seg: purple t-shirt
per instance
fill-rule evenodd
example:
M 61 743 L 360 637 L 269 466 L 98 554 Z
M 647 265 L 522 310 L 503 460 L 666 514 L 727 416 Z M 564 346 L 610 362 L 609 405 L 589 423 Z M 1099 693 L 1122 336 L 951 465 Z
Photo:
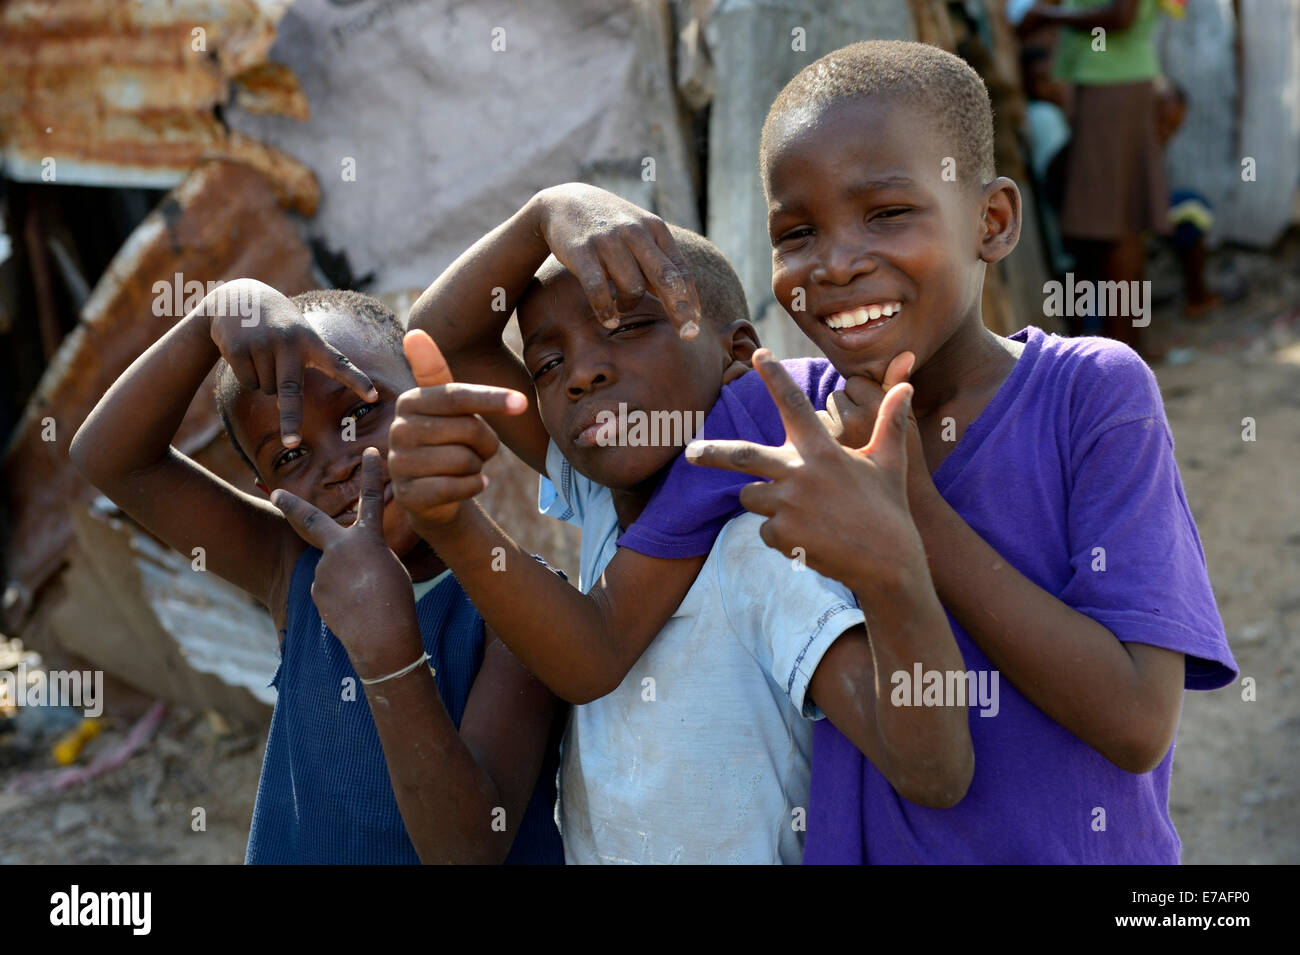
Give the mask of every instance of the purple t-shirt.
M 979 535 L 1029 579 L 1122 639 L 1185 653 L 1187 689 L 1215 689 L 1237 676 L 1209 581 L 1200 541 L 1182 489 L 1158 387 L 1149 369 L 1129 347 L 1099 338 L 1063 339 L 1030 326 L 1012 337 L 1026 346 L 1007 380 L 933 476 L 938 491 Z M 815 729 L 805 863 L 1075 863 L 1170 864 L 1179 862 L 1181 843 L 1167 814 L 1172 748 L 1155 770 L 1138 776 L 1121 770 L 1041 711 L 1005 679 L 999 678 L 997 714 L 970 707 L 970 725 L 976 761 L 974 778 L 964 801 L 948 810 L 925 809 L 902 798 L 854 745 L 826 720 Z M 753 477 L 689 464 L 682 457 L 619 544 L 652 556 L 677 557 L 706 553 L 725 521 L 740 511 L 737 491 Z M 785 429 L 759 376 L 748 374 L 727 387 L 707 419 L 702 436 L 781 444 Z M 845 382 L 826 360 L 805 359 L 782 363 L 818 407 Z M 967 668 L 991 683 L 992 663 L 950 614 L 948 619 Z

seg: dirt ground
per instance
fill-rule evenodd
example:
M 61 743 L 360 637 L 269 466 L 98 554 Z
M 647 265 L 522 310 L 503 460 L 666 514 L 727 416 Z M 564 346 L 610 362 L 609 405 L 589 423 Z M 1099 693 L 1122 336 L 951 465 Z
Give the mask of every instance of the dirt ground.
M 1212 280 L 1245 296 L 1198 322 L 1183 319 L 1171 261 L 1155 258 L 1150 272 L 1158 304 L 1149 330 L 1154 343 L 1170 351 L 1157 370 L 1172 428 L 1186 492 L 1199 527 L 1226 630 L 1243 675 L 1255 680 L 1255 701 L 1244 700 L 1241 683 L 1213 693 L 1187 693 L 1175 756 L 1171 808 L 1188 864 L 1300 862 L 1300 695 L 1295 691 L 1300 654 L 1300 368 L 1300 239 L 1294 238 L 1273 256 L 1237 251 L 1221 251 L 1210 262 Z M 243 858 L 266 734 L 265 726 L 231 727 L 219 716 L 172 709 L 154 739 L 117 770 L 55 796 L 31 797 L 0 793 L 0 863 L 240 863 Z M 140 707 L 129 713 L 109 714 L 107 731 L 87 749 L 88 756 L 122 738 Z M 1243 418 L 1254 418 L 1255 441 L 1243 440 Z M 195 808 L 203 808 L 205 829 L 194 830 Z M 47 754 L 23 768 L 53 765 Z M 14 770 L 0 768 L 0 789 Z

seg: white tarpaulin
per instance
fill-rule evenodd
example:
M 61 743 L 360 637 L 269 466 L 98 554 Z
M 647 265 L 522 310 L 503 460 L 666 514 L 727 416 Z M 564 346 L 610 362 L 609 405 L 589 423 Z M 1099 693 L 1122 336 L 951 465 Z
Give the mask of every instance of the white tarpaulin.
M 319 212 L 305 229 L 333 250 L 345 250 L 354 276 L 375 273 L 368 292 L 398 292 L 425 287 L 459 253 L 544 186 L 581 178 L 625 194 L 673 222 L 698 229 L 697 189 L 670 66 L 675 39 L 666 0 L 621 4 L 592 0 L 536 5 L 500 0 L 297 0 L 281 21 L 271 57 L 296 73 L 311 108 L 306 122 L 230 110 L 231 126 L 276 145 L 315 170 L 323 193 Z

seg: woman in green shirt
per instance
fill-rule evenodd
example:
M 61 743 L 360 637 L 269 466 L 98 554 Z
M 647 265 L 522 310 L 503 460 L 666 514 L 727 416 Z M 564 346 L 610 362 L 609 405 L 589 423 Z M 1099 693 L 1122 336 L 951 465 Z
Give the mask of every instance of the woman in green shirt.
M 1154 32 L 1158 12 L 1156 0 L 1065 0 L 1060 6 L 1034 5 L 1020 25 L 1022 33 L 1044 23 L 1062 26 L 1055 62 L 1056 76 L 1073 85 L 1072 144 L 1066 163 L 1061 228 L 1077 257 L 1079 278 L 1094 281 L 1142 281 L 1145 262 L 1143 232 L 1167 233 L 1168 195 L 1156 125 L 1156 96 L 1154 82 L 1160 74 Z M 1143 350 L 1132 315 L 1102 316 L 1104 334 Z

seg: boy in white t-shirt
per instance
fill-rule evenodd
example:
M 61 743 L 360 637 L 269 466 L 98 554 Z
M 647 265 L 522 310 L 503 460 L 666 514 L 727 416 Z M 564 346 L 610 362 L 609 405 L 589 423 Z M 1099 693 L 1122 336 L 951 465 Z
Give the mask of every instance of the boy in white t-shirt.
M 390 471 L 396 500 L 453 571 L 494 630 L 536 676 L 575 706 L 565 740 L 560 797 L 562 833 L 569 862 L 798 862 L 808 787 L 812 720 L 825 712 L 907 799 L 933 806 L 954 805 L 964 794 L 974 767 L 965 707 L 895 707 L 876 689 L 887 673 L 964 668 L 941 607 L 907 608 L 904 620 L 875 609 L 871 641 L 851 592 L 763 545 L 757 517 L 739 517 L 728 526 L 707 558 L 657 559 L 616 547 L 730 376 L 741 373 L 757 344 L 736 274 L 710 243 L 592 187 L 572 185 L 544 191 L 458 259 L 415 304 L 408 325 L 435 335 L 448 359 L 423 334 L 407 334 L 407 355 L 420 387 L 400 397 L 390 436 Z M 580 589 L 534 574 L 524 553 L 468 499 L 487 485 L 480 469 L 498 441 L 485 419 L 518 455 L 550 479 L 542 488 L 543 511 L 583 527 Z M 627 222 L 623 245 L 592 246 L 585 238 L 589 224 L 607 230 L 610 222 Z M 524 347 L 522 363 L 501 341 L 505 321 L 517 305 Z M 685 314 L 698 335 L 678 335 Z M 531 405 L 517 389 L 532 386 L 537 398 Z

